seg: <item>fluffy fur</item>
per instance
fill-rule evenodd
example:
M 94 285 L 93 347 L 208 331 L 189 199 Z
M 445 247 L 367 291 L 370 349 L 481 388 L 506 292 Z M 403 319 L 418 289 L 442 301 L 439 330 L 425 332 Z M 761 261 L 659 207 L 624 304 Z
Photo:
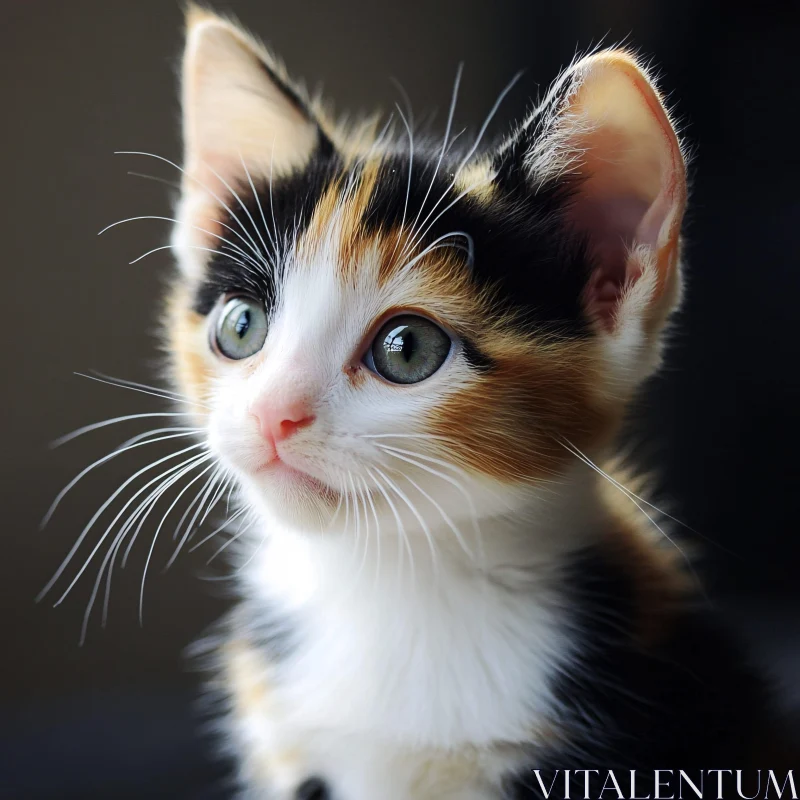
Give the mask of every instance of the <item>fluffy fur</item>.
M 179 267 L 169 297 L 165 332 L 176 388 L 191 404 L 207 445 L 238 488 L 238 517 L 248 519 L 236 543 L 241 603 L 212 644 L 225 705 L 225 733 L 240 765 L 240 789 L 250 797 L 348 800 L 479 800 L 540 797 L 532 769 L 745 767 L 763 728 L 766 706 L 759 686 L 729 644 L 692 607 L 692 582 L 646 501 L 602 471 L 628 403 L 659 362 L 664 328 L 681 295 L 680 230 L 686 199 L 685 164 L 673 126 L 649 74 L 628 51 L 600 51 L 572 64 L 532 114 L 498 147 L 452 148 L 449 129 L 442 142 L 414 142 L 413 131 L 370 124 L 339 128 L 261 45 L 231 22 L 195 8 L 189 12 L 183 76 L 184 180 L 173 245 Z M 363 358 L 379 326 L 399 312 L 425 315 L 452 336 L 452 350 L 440 369 L 417 385 L 393 385 L 372 372 Z M 265 308 L 269 330 L 260 351 L 240 361 L 225 359 L 212 344 L 224 300 L 242 294 Z M 261 415 L 302 407 L 304 416 L 291 437 L 265 443 Z

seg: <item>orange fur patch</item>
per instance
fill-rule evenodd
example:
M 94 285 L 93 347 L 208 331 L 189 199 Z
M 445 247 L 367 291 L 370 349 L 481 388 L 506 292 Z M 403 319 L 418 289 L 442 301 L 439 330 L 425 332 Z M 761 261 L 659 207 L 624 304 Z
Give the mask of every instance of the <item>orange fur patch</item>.
M 165 328 L 166 348 L 170 359 L 172 371 L 180 392 L 199 404 L 204 404 L 208 400 L 211 380 L 217 369 L 216 359 L 209 347 L 206 330 L 206 319 L 191 309 L 191 299 L 189 287 L 185 283 L 181 282 L 175 284 L 167 300 Z M 198 415 L 203 418 L 207 413 L 201 405 L 196 408 Z
M 451 397 L 434 412 L 430 419 L 430 430 L 450 443 L 450 453 L 465 467 L 501 480 L 532 481 L 551 478 L 561 473 L 572 457 L 560 443 L 565 437 L 582 449 L 592 448 L 611 438 L 621 419 L 621 409 L 603 402 L 597 395 L 599 358 L 593 358 L 593 345 L 587 341 L 576 342 L 544 341 L 528 336 L 506 332 L 487 325 L 488 330 L 475 336 L 475 345 L 495 363 L 489 373 L 476 379 L 471 387 Z
M 223 666 L 226 687 L 230 690 L 234 724 L 246 729 L 261 725 L 277 712 L 272 706 L 272 698 L 267 675 L 268 665 L 260 654 L 243 639 L 233 639 L 223 647 Z M 268 747 L 263 743 L 251 739 L 243 755 L 243 767 L 251 780 L 261 787 L 272 789 L 276 786 L 295 785 L 303 777 L 305 758 L 300 749 L 294 746 L 273 745 Z

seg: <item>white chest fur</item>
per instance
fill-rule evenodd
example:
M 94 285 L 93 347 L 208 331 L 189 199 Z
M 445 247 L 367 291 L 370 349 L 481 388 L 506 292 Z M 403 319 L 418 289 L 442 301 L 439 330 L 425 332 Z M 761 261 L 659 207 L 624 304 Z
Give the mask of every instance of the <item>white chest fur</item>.
M 286 656 L 270 664 L 260 659 L 258 669 L 269 688 L 269 702 L 263 713 L 248 714 L 247 739 L 264 752 L 289 749 L 304 754 L 285 769 L 271 758 L 268 779 L 279 787 L 275 797 L 286 797 L 303 777 L 319 771 L 339 787 L 347 787 L 346 798 L 440 798 L 451 797 L 496 798 L 500 775 L 518 762 L 522 744 L 534 746 L 558 711 L 552 689 L 557 673 L 576 656 L 576 643 L 570 631 L 563 570 L 571 553 L 588 542 L 598 525 L 597 507 L 591 494 L 580 496 L 532 522 L 530 515 L 482 520 L 482 557 L 471 560 L 457 544 L 436 537 L 435 559 L 425 536 L 410 534 L 407 547 L 392 536 L 365 544 L 343 535 L 306 535 L 280 528 L 273 519 L 262 521 L 268 533 L 242 575 L 253 606 L 287 619 L 292 636 Z
M 496 741 L 529 742 L 535 739 L 539 722 L 552 709 L 551 678 L 574 653 L 564 617 L 562 568 L 568 554 L 583 542 L 574 520 L 552 518 L 548 531 L 501 518 L 484 525 L 484 554 L 479 563 L 471 562 L 457 546 L 437 546 L 435 560 L 424 537 L 409 536 L 410 552 L 391 537 L 365 548 L 344 537 L 304 536 L 274 527 L 247 571 L 249 591 L 290 620 L 297 645 L 275 669 L 273 684 L 293 724 L 309 730 L 335 730 L 343 734 L 368 734 L 414 747 L 454 748 L 466 745 L 482 747 Z

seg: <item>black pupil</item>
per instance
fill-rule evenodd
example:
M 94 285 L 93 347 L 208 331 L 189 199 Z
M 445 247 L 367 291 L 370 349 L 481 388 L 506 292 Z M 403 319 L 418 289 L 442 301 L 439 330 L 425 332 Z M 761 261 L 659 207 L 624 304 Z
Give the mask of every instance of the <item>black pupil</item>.
M 251 318 L 251 311 L 245 308 L 240 314 L 235 324 L 234 330 L 240 339 L 245 336 L 250 326 Z
M 413 331 L 407 326 L 403 326 L 402 328 L 396 329 L 389 334 L 385 341 L 385 347 L 388 352 L 401 354 L 406 363 L 410 362 L 416 350 L 416 343 Z

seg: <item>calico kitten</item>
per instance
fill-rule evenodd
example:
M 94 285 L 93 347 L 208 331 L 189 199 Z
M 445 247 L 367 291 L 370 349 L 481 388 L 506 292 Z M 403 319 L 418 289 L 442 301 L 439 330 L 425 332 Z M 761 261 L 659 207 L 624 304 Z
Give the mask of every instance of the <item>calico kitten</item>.
M 226 708 L 225 731 L 240 766 L 240 785 L 246 797 L 348 800 L 481 800 L 546 796 L 537 778 L 563 770 L 744 768 L 757 763 L 768 723 L 764 690 L 733 647 L 694 605 L 694 587 L 681 556 L 647 516 L 657 516 L 622 478 L 601 475 L 630 400 L 659 363 L 665 326 L 681 295 L 681 226 L 687 197 L 684 155 L 667 111 L 645 68 L 626 51 L 600 51 L 571 65 L 529 117 L 498 148 L 454 150 L 450 125 L 442 143 L 414 142 L 405 127 L 337 126 L 268 52 L 238 27 L 203 10 L 191 9 L 183 68 L 184 178 L 172 245 L 180 267 L 170 291 L 165 328 L 176 388 L 193 401 L 205 442 L 235 481 L 251 521 L 238 537 L 240 603 L 213 644 Z M 654 790 L 645 773 L 637 784 L 642 797 Z M 567 795 L 559 778 L 550 797 Z

